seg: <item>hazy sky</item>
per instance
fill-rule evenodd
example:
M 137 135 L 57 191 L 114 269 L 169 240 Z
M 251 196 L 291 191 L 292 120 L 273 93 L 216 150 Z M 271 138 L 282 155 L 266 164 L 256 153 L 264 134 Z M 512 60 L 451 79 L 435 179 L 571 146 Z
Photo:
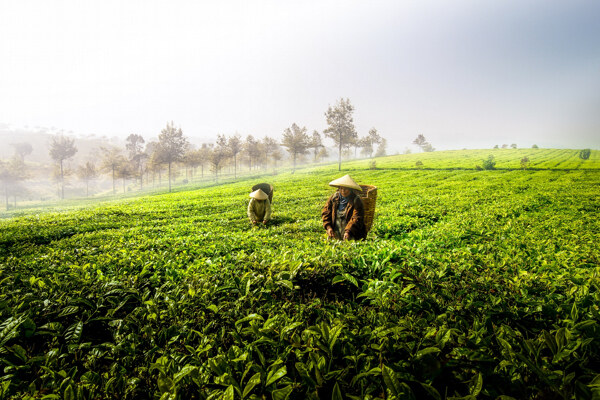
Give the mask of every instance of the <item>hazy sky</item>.
M 154 138 L 171 119 L 189 136 L 212 138 L 218 133 L 277 137 L 294 122 L 312 131 L 326 128 L 324 112 L 340 98 L 349 98 L 355 107 L 354 122 L 361 137 L 373 126 L 389 141 L 389 152 L 402 151 L 421 132 L 438 149 L 479 148 L 505 143 L 528 147 L 535 143 L 542 147 L 600 147 L 600 0 L 397 1 L 317 0 L 279 1 L 33 0 L 0 2 L 0 122 L 14 127 L 54 127 L 80 135 L 93 134 L 124 137 L 132 132 Z

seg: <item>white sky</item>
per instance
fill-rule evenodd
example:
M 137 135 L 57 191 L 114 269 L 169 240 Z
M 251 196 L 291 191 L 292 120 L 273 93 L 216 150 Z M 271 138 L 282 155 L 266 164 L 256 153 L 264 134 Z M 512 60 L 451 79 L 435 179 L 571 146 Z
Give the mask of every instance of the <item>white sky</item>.
M 124 137 L 133 132 L 154 138 L 171 119 L 187 136 L 211 139 L 218 133 L 278 137 L 293 123 L 321 132 L 326 126 L 324 111 L 342 97 L 349 98 L 355 107 L 354 122 L 361 137 L 373 126 L 389 141 L 388 152 L 403 151 L 420 132 L 438 149 L 478 148 L 513 142 L 522 147 L 600 147 L 600 2 L 593 0 L 402 1 L 304 0 L 275 1 L 41 0 L 0 0 L 0 123 L 16 127 L 53 127 L 81 135 L 93 134 Z

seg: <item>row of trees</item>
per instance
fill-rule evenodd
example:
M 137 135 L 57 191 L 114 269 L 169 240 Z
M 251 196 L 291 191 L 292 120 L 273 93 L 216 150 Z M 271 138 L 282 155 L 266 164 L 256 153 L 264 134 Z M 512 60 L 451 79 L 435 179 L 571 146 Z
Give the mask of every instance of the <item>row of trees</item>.
M 197 148 L 191 145 L 181 129 L 172 122 L 168 123 L 158 136 L 158 140 L 147 142 L 141 135 L 133 134 L 127 136 L 124 149 L 109 144 L 100 148 L 94 161 L 88 161 L 74 169 L 67 168 L 67 163 L 78 151 L 74 139 L 60 135 L 53 136 L 49 144 L 49 154 L 55 163 L 54 178 L 61 199 L 65 197 L 66 178 L 74 173 L 84 182 L 88 196 L 90 182 L 96 179 L 104 172 L 112 178 L 112 191 L 116 194 L 116 182 L 121 178 L 124 192 L 127 179 L 139 182 L 140 189 L 152 180 L 153 185 L 156 178 L 162 183 L 162 173 L 166 167 L 169 191 L 171 191 L 174 174 L 185 168 L 186 179 L 193 179 L 199 169 L 203 178 L 207 166 L 214 175 L 214 179 L 218 182 L 222 168 L 229 167 L 236 179 L 244 161 L 250 170 L 277 168 L 280 161 L 284 159 L 283 149 L 287 150 L 294 172 L 298 161 L 308 159 L 317 162 L 329 156 L 327 149 L 323 142 L 325 138 L 331 138 L 338 151 L 338 167 L 341 171 L 342 155 L 356 157 L 359 149 L 362 155 L 368 157 L 386 155 L 386 141 L 373 127 L 364 138 L 358 136 L 353 121 L 354 108 L 348 99 L 340 99 L 334 106 L 330 106 L 325 114 L 328 127 L 321 133 L 315 130 L 309 136 L 307 128 L 294 123 L 284 130 L 281 140 L 266 136 L 260 140 L 249 134 L 244 140 L 239 134 L 228 136 L 218 134 L 214 143 L 206 143 Z M 26 179 L 24 158 L 33 151 L 30 144 L 22 143 L 15 145 L 15 158 L 9 163 L 0 163 L 0 180 L 3 184 L 8 207 L 9 188 L 16 188 L 19 182 Z

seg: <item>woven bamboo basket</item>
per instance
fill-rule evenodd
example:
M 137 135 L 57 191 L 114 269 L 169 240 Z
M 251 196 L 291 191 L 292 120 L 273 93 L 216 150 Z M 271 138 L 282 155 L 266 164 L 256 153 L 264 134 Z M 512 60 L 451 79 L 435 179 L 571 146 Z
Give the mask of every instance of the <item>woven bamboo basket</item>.
M 367 232 L 370 231 L 374 220 L 374 216 L 376 203 L 377 193 L 377 187 L 370 185 L 360 185 L 362 189 L 362 193 L 359 193 L 360 197 L 363 202 L 365 214 L 365 224 Z
M 265 183 L 261 183 L 257 184 L 252 187 L 252 191 L 256 191 L 256 190 L 260 189 L 268 195 L 269 201 L 271 204 L 273 201 L 273 187 L 271 184 Z

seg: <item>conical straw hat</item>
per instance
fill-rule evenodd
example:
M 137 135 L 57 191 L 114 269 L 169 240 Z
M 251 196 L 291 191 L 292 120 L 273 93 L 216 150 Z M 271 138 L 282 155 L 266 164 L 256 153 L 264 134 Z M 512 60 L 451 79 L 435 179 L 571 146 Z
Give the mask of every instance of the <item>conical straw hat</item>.
M 250 193 L 249 197 L 253 198 L 257 200 L 264 200 L 268 198 L 268 195 L 260 189 L 257 190 Z
M 362 188 L 348 175 L 346 175 L 333 181 L 329 183 L 330 186 L 339 187 L 344 187 L 357 190 L 362 192 Z

